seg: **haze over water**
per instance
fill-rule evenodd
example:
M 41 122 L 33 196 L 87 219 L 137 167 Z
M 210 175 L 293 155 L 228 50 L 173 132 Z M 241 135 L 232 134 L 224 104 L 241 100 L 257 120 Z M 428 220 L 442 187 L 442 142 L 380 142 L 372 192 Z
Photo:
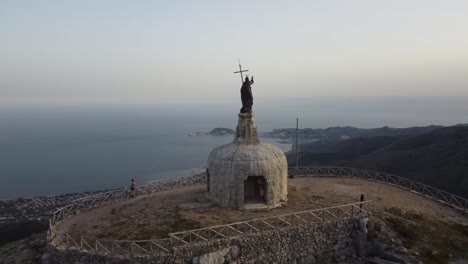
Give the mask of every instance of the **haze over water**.
M 259 131 L 295 126 L 295 117 L 300 117 L 300 127 L 323 128 L 334 126 L 377 127 L 387 126 L 400 127 L 465 123 L 468 110 L 468 37 L 466 33 L 468 2 L 463 0 L 328 1 L 239 1 L 231 2 L 209 1 L 84 1 L 1 1 L 0 9 L 0 137 L 0 198 L 54 194 L 126 186 L 131 178 L 136 178 L 139 184 L 151 179 L 189 174 L 193 170 L 204 166 L 209 152 L 215 147 L 230 141 L 231 137 L 187 137 L 188 132 L 209 131 L 216 127 L 235 128 L 240 104 L 239 96 L 240 76 L 234 73 L 241 61 L 245 73 L 256 78 L 253 86 L 254 110 Z
M 136 178 L 138 183 L 163 177 L 177 177 L 203 171 L 210 150 L 232 140 L 231 136 L 201 136 L 189 137 L 188 133 L 196 131 L 208 132 L 215 127 L 236 128 L 239 105 L 237 98 L 227 102 L 210 102 L 134 104 L 17 105 L 5 104 L 0 105 L 0 199 L 29 196 L 50 195 L 127 186 L 130 178 Z M 308 99 L 290 99 L 277 100 L 259 97 L 254 104 L 255 117 L 260 133 L 277 128 L 294 127 L 296 115 L 300 117 L 300 127 L 323 128 L 331 126 L 379 127 L 387 125 L 394 127 L 423 126 L 432 124 L 441 125 L 453 125 L 459 123 L 467 123 L 468 98 L 422 98 L 350 99 L 342 98 Z M 275 143 L 286 151 L 291 145 Z M 276 140 L 262 140 L 272 143 Z

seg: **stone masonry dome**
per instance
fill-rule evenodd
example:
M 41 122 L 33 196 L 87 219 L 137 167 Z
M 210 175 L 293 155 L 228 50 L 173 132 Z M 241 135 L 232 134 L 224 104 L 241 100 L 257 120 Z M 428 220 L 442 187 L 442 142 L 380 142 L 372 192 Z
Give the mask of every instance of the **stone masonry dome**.
M 236 137 L 233 142 L 214 149 L 209 156 L 207 164 L 207 175 L 208 191 L 207 196 L 211 201 L 224 207 L 241 209 L 251 209 L 272 208 L 280 206 L 287 201 L 287 161 L 283 151 L 277 147 L 271 144 L 259 142 L 253 117 L 253 113 L 243 114 L 239 114 L 239 125 L 237 128 Z

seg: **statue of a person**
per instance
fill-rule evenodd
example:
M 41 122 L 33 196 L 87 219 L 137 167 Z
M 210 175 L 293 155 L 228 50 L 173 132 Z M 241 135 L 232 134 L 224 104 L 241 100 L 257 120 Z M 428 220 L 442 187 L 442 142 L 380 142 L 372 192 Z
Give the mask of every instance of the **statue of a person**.
M 248 77 L 246 77 L 244 82 L 243 83 L 240 91 L 241 93 L 242 107 L 240 110 L 241 113 L 248 113 L 252 112 L 253 101 L 253 97 L 251 89 L 251 84 L 252 86 L 254 82 L 253 75 L 250 81 Z

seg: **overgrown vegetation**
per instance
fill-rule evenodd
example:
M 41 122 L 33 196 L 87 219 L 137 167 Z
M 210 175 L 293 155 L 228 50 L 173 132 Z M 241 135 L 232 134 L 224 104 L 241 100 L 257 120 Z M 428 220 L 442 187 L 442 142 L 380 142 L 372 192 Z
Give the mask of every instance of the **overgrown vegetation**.
M 463 234 L 468 237 L 468 226 L 462 225 L 458 223 L 453 223 L 452 226 L 453 229 L 457 230 Z M 467 250 L 468 252 L 468 247 Z
M 386 219 L 389 226 L 403 238 L 403 242 L 404 246 L 408 248 L 412 248 L 413 245 L 418 236 L 416 229 L 415 231 L 416 226 L 403 220 L 400 218 L 393 217 L 389 217 Z
M 418 257 L 423 263 L 432 264 L 442 264 L 447 263 L 451 260 L 463 258 L 468 258 L 468 227 L 458 223 L 449 224 L 443 221 L 436 219 L 430 219 L 424 215 L 412 212 L 408 212 L 397 208 L 392 207 L 386 209 L 385 224 L 398 234 L 402 240 L 405 247 L 418 253 Z
M 32 234 L 42 232 L 48 229 L 48 222 L 42 222 L 34 220 L 21 220 L 21 221 L 9 223 L 4 223 L 0 224 L 0 246 L 9 242 L 14 241 L 28 237 Z
M 37 261 L 40 256 L 46 252 L 46 245 L 45 241 L 46 237 L 46 232 L 41 232 L 32 235 L 25 239 L 19 240 L 9 243 L 0 246 L 0 263 L 38 263 Z M 39 240 L 44 242 L 38 243 Z

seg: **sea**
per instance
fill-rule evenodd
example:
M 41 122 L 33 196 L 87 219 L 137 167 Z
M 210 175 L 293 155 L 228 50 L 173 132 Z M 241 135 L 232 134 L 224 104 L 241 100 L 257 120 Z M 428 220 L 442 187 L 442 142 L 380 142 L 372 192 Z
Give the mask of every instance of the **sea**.
M 208 155 L 215 147 L 232 142 L 233 136 L 188 136 L 193 132 L 208 132 L 217 127 L 223 127 L 235 129 L 240 106 L 238 102 L 207 102 L 158 102 L 124 103 L 120 102 L 88 103 L 0 103 L 0 200 L 22 197 L 44 196 L 127 187 L 133 177 L 140 184 L 152 180 L 193 175 L 204 171 Z M 267 132 L 277 128 L 294 128 L 298 116 L 300 128 L 325 128 L 333 126 L 352 126 L 366 128 L 386 126 L 401 127 L 434 125 L 454 125 L 460 123 L 468 123 L 468 98 L 324 98 L 320 99 L 288 98 L 277 99 L 265 98 L 256 99 L 254 108 L 257 127 L 260 132 Z M 285 151 L 291 150 L 291 145 L 279 142 L 275 139 L 262 139 L 262 141 L 275 144 Z

